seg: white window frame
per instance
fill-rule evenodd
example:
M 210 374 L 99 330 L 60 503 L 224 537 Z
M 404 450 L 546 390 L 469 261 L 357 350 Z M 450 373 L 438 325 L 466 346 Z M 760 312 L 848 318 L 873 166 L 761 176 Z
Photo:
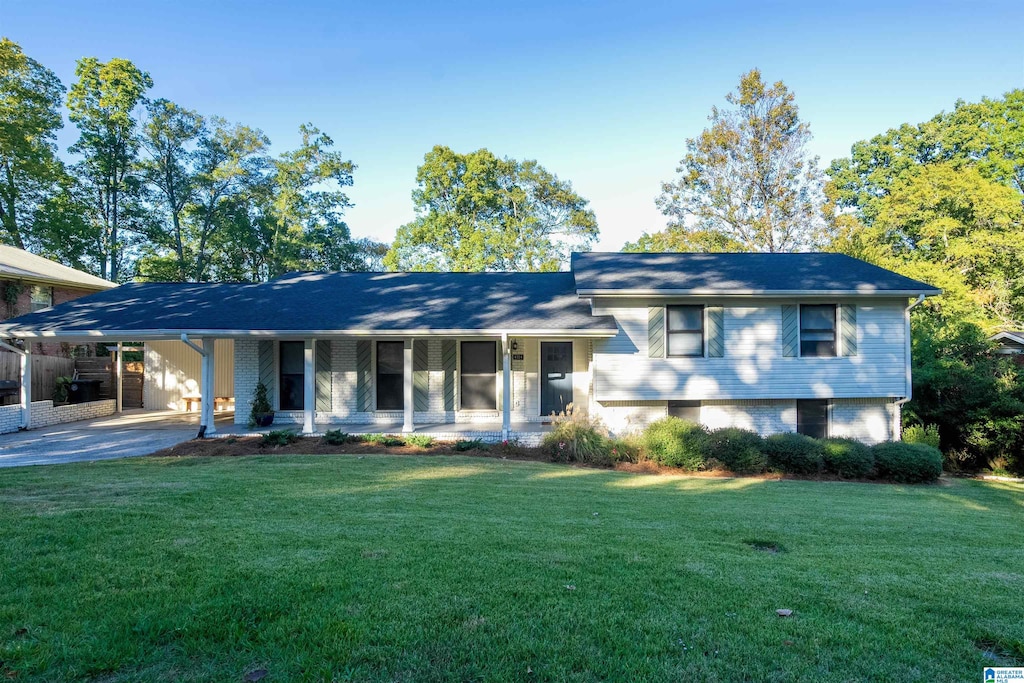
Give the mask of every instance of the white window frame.
M 843 357 L 843 353 L 840 329 L 841 323 L 841 304 L 837 302 L 824 301 L 822 302 L 800 302 L 797 304 L 798 308 L 798 322 L 797 357 L 801 358 L 825 360 L 839 358 Z M 836 353 L 832 356 L 804 355 L 802 351 L 802 310 L 804 305 L 809 306 L 823 306 L 830 305 L 835 307 L 835 326 L 834 328 Z
M 704 303 L 675 303 L 673 304 L 666 304 L 664 308 L 664 353 L 666 359 L 695 359 L 708 357 L 708 306 Z M 672 355 L 669 351 L 671 331 L 669 325 L 670 314 L 669 309 L 675 307 L 696 307 L 698 305 L 701 309 L 702 328 L 701 331 L 701 355 Z M 676 335 L 681 331 L 675 331 Z M 683 334 L 689 333 L 684 331 Z

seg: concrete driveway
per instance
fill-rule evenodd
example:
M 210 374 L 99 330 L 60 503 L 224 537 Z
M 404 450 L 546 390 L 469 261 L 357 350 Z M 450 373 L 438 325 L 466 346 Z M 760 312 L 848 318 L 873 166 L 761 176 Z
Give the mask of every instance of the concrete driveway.
M 69 423 L 4 435 L 0 435 L 0 467 L 8 467 L 90 461 L 146 455 L 194 438 L 198 431 L 199 413 L 182 413 L 170 411 L 153 411 L 131 410 L 115 416 Z M 216 422 L 229 422 L 234 418 L 232 413 L 218 413 Z

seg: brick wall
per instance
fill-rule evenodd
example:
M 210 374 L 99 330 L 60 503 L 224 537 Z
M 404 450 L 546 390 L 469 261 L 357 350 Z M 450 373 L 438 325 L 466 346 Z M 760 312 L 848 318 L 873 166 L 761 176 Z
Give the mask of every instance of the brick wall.
M 0 434 L 4 434 L 18 431 L 21 426 L 21 406 L 15 403 L 14 405 L 0 406 Z
M 259 380 L 258 340 L 240 339 L 234 341 L 234 385 L 235 407 L 235 424 L 246 424 L 250 414 L 254 392 Z
M 116 412 L 116 399 L 55 406 L 51 400 L 31 402 L 31 428 L 39 428 L 52 425 L 109 416 Z

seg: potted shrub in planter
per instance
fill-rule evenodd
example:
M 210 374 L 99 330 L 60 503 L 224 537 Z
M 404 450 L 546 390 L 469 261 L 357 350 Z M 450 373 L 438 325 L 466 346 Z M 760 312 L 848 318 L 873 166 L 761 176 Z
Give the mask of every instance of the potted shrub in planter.
M 55 385 L 52 397 L 54 404 L 64 404 L 68 403 L 69 397 L 69 389 L 73 381 L 72 377 L 64 376 L 58 376 L 55 381 Z
M 274 417 L 274 413 L 267 397 L 267 386 L 261 382 L 256 385 L 248 424 L 249 428 L 260 427 L 267 427 L 271 425 Z

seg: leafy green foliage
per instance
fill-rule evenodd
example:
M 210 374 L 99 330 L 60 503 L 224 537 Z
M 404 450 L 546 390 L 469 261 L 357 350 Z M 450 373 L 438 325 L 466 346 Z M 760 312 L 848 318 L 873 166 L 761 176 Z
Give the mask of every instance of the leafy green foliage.
M 412 193 L 417 215 L 415 220 L 399 228 L 394 244 L 384 259 L 385 265 L 392 270 L 447 271 L 553 271 L 566 262 L 571 251 L 586 250 L 599 236 L 596 218 L 587 201 L 574 192 L 570 183 L 563 181 L 532 160 L 521 161 L 497 157 L 485 148 L 462 155 L 445 146 L 435 146 L 425 157 L 417 172 L 417 189 Z
M 643 449 L 647 458 L 661 465 L 695 471 L 706 469 L 706 457 L 708 433 L 703 426 L 674 417 L 669 416 L 651 423 L 644 430 L 642 436 Z
M 405 441 L 407 444 L 421 448 L 429 448 L 433 445 L 434 441 L 432 436 L 421 434 L 413 434 L 405 437 Z
M 768 463 L 764 450 L 763 439 L 755 431 L 732 427 L 711 430 L 706 442 L 706 460 L 710 468 L 719 463 L 723 468 L 738 474 L 758 474 L 765 471 Z
M 330 445 L 343 445 L 357 440 L 353 435 L 339 430 L 335 429 L 333 430 L 326 430 L 321 438 L 323 442 Z
M 660 238 L 646 235 L 629 249 L 643 250 L 650 246 L 681 246 L 688 250 L 741 250 L 774 252 L 795 250 L 813 244 L 823 224 L 823 178 L 816 161 L 805 149 L 811 137 L 808 124 L 800 120 L 794 96 L 781 80 L 770 86 L 763 82 L 760 71 L 755 68 L 742 76 L 737 90 L 726 97 L 730 110 L 713 107 L 709 119 L 712 125 L 696 138 L 687 140 L 687 152 L 677 168 L 677 179 L 664 183 L 657 205 L 671 221 L 668 233 Z
M 844 478 L 866 478 L 873 474 L 875 467 L 874 455 L 869 447 L 861 442 L 853 439 L 839 438 L 830 438 L 821 441 L 824 467 L 826 471 Z
M 455 442 L 454 449 L 458 452 L 466 452 L 476 450 L 484 451 L 488 449 L 488 445 L 479 439 L 463 439 Z
M 902 441 L 909 443 L 921 443 L 939 449 L 941 440 L 938 425 L 931 424 L 927 425 L 912 425 L 905 427 L 902 431 Z
M 63 403 L 68 402 L 70 386 L 73 382 L 72 377 L 66 376 L 59 376 L 55 379 L 54 392 L 53 390 L 52 400 L 56 403 Z
M 281 447 L 289 445 L 297 441 L 298 437 L 294 430 L 288 429 L 272 430 L 262 435 L 261 442 L 263 446 L 276 447 Z
M 361 436 L 361 442 L 384 447 L 396 447 L 405 445 L 406 441 L 403 439 L 395 436 L 382 434 L 367 434 Z
M 141 182 L 136 172 L 139 148 L 137 133 L 138 123 L 132 112 L 145 101 L 145 93 L 154 85 L 149 75 L 127 60 L 116 58 L 104 63 L 93 57 L 79 59 L 75 72 L 78 79 L 69 92 L 67 101 L 70 119 L 80 130 L 80 138 L 69 150 L 83 157 L 74 169 L 89 199 L 89 214 L 96 233 L 93 252 L 98 262 L 98 272 L 113 281 L 121 280 L 125 244 L 129 231 L 138 230 L 146 218 L 141 201 Z
M 938 425 L 940 440 L 954 469 L 975 470 L 996 466 L 1012 471 L 1024 471 L 1024 383 L 1020 377 L 1021 368 L 1007 356 L 999 355 L 985 333 L 976 325 L 949 321 L 944 324 L 923 315 L 916 322 L 913 338 L 913 400 L 906 407 L 905 418 L 910 424 L 921 423 Z
M 621 437 L 613 438 L 609 439 L 609 453 L 612 461 L 617 462 L 624 462 L 635 463 L 640 462 L 643 456 L 644 449 L 641 437 L 635 434 L 627 434 Z
M 817 475 L 824 469 L 824 447 L 820 441 L 802 434 L 792 433 L 777 433 L 764 438 L 763 447 L 769 469 L 791 474 L 806 475 Z
M 921 443 L 885 442 L 871 447 L 874 456 L 879 476 L 901 483 L 927 483 L 937 480 L 942 473 L 942 454 L 935 448 Z
M 6 38 L 0 39 L 0 164 L 0 239 L 19 248 L 30 246 L 46 246 L 53 240 L 48 224 L 44 221 L 46 208 L 66 188 L 67 174 L 57 154 L 56 133 L 63 125 L 60 108 L 65 89 L 54 73 L 26 55 L 17 44 Z

